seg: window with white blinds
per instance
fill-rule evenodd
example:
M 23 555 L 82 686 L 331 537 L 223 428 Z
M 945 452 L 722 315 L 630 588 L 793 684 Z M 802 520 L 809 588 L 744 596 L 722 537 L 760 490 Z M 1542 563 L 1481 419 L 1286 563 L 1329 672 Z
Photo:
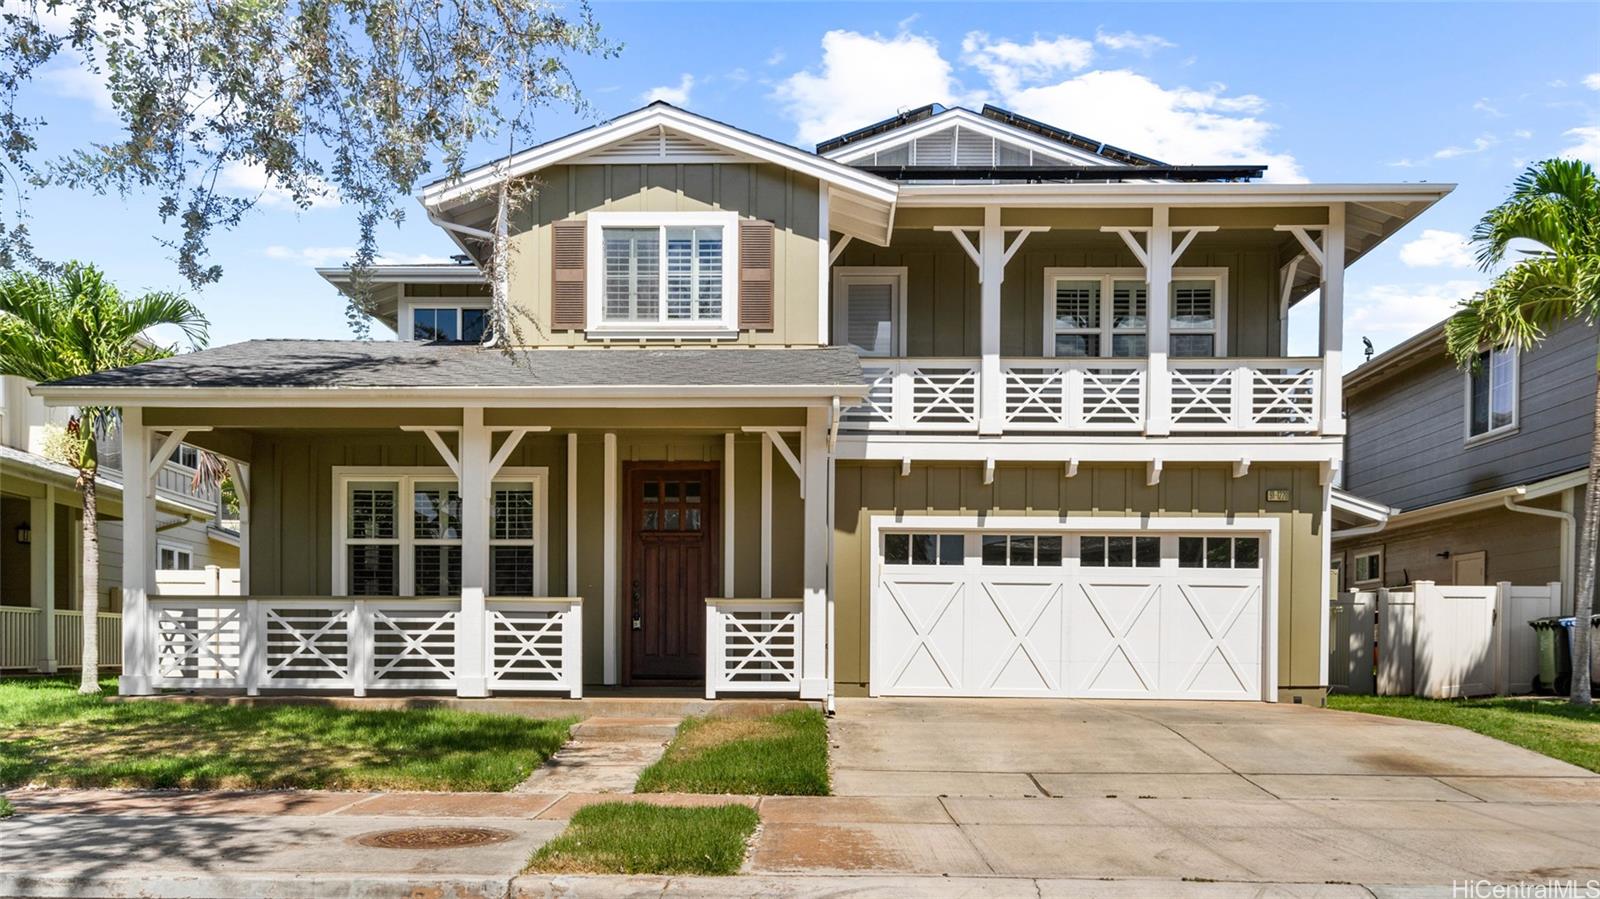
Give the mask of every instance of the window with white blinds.
M 884 357 L 900 355 L 900 310 L 905 273 L 899 269 L 836 269 L 835 343 L 851 346 L 863 357 Z
M 365 468 L 340 470 L 339 547 L 337 592 L 341 595 L 372 596 L 460 597 L 462 589 L 463 530 L 461 497 L 457 483 L 446 469 L 407 470 Z M 489 591 L 490 595 L 537 596 L 545 589 L 542 552 L 544 471 L 537 468 L 507 469 L 494 482 L 489 512 Z
M 736 321 L 737 217 L 736 213 L 638 213 L 594 212 L 589 214 L 590 253 L 588 267 L 599 294 L 589 294 L 590 328 L 620 330 L 643 329 L 684 330 L 733 327 Z
M 1133 278 L 1118 272 L 1055 269 L 1046 271 L 1045 353 L 1059 357 L 1146 357 L 1149 351 L 1148 287 L 1139 271 Z M 1174 279 L 1169 296 L 1169 351 L 1171 356 L 1216 357 L 1222 341 L 1223 276 L 1219 274 L 1202 277 L 1181 277 Z

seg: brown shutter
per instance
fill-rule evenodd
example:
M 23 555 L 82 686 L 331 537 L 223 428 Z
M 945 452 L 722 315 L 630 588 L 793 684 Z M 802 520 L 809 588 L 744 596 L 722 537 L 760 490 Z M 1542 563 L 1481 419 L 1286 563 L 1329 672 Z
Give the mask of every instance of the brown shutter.
M 586 245 L 587 223 L 580 220 L 565 220 L 552 223 L 552 242 L 553 278 L 550 327 L 554 330 L 582 330 L 586 323 L 586 270 L 587 260 Z
M 739 224 L 739 328 L 743 330 L 772 330 L 774 326 L 774 225 L 770 222 L 758 220 L 741 220 Z

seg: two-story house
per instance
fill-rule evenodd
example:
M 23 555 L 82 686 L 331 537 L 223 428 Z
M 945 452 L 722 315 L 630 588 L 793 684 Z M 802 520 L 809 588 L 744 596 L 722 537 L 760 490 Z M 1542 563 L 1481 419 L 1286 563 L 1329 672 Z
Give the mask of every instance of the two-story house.
M 0 376 L 0 669 L 46 671 L 81 663 L 82 553 L 82 503 L 74 469 L 51 456 L 73 409 L 48 407 L 29 394 L 30 383 L 13 376 Z M 240 536 L 223 525 L 216 487 L 194 485 L 199 449 L 186 443 L 170 450 L 170 458 L 159 466 L 152 487 L 157 510 L 155 568 L 165 572 L 199 571 L 209 567 L 237 569 Z M 109 639 L 101 644 L 101 659 L 109 664 L 120 658 L 119 631 L 123 561 L 121 509 L 123 479 L 119 437 L 114 431 L 101 446 L 98 597 L 102 625 Z
M 178 686 L 353 690 L 433 688 L 473 697 L 504 690 L 705 683 L 708 693 L 1137 697 L 1319 701 L 1325 690 L 1330 494 L 1343 454 L 1341 317 L 1345 269 L 1451 190 L 1446 184 L 1263 184 L 1261 166 L 1173 166 L 995 108 L 913 110 L 805 151 L 659 102 L 428 187 L 420 198 L 431 219 L 477 264 L 492 242 L 498 177 L 533 179 L 538 190 L 515 214 L 505 284 L 526 338 L 511 354 L 479 346 L 489 300 L 478 265 L 379 268 L 374 301 L 400 341 L 252 341 L 38 388 L 49 403 L 105 402 L 123 406 L 131 471 L 156 448 L 181 439 L 249 464 L 246 598 L 208 603 L 153 595 L 147 556 L 126 555 L 128 693 Z M 1287 356 L 1289 308 L 1320 294 L 1320 352 Z M 125 527 L 150 549 L 151 512 L 128 509 Z
M 1343 488 L 1355 496 L 1335 499 L 1370 508 L 1334 531 L 1334 561 L 1346 590 L 1401 586 L 1419 580 L 1462 585 L 1563 582 L 1563 608 L 1571 609 L 1575 582 L 1575 544 L 1594 429 L 1596 330 L 1590 323 L 1564 325 L 1530 350 L 1485 349 L 1476 366 L 1464 370 L 1446 353 L 1442 322 L 1363 364 L 1346 376 L 1347 444 Z

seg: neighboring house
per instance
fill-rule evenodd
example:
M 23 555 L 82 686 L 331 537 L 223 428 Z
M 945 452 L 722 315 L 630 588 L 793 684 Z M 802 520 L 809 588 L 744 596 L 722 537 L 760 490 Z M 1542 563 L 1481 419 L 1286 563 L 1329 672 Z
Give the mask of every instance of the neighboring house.
M 1446 353 L 1442 322 L 1354 369 L 1344 380 L 1348 429 L 1343 488 L 1350 494 L 1335 501 L 1368 508 L 1347 517 L 1348 527 L 1334 530 L 1334 561 L 1345 589 L 1401 586 L 1419 580 L 1460 585 L 1563 583 L 1564 608 L 1570 609 L 1575 581 L 1575 541 L 1594 430 L 1596 330 L 1592 324 L 1575 323 L 1560 327 L 1534 348 L 1485 351 L 1475 371 L 1464 370 Z
M 76 470 L 47 456 L 47 446 L 72 415 L 69 408 L 46 408 L 42 401 L 29 396 L 29 383 L 13 376 L 0 376 L 0 670 L 52 670 L 79 665 L 82 595 L 82 497 L 76 486 Z M 218 490 L 192 487 L 199 449 L 185 443 L 175 448 L 156 476 L 155 565 L 164 572 L 201 571 L 207 567 L 238 568 L 240 534 L 221 526 Z M 112 642 L 102 647 L 102 659 L 114 662 L 120 655 L 117 621 L 120 611 L 123 562 L 120 436 L 114 435 L 101 446 L 102 475 L 99 479 L 100 541 L 99 606 Z M 51 608 L 49 617 L 37 610 Z
M 920 108 L 804 151 L 659 102 L 425 189 L 427 213 L 475 264 L 491 238 L 498 173 L 537 179 L 538 194 L 514 215 L 507 289 L 528 344 L 512 357 L 472 344 L 489 301 L 478 265 L 380 267 L 373 300 L 401 341 L 253 341 L 37 388 L 48 402 L 122 405 L 130 447 L 179 438 L 248 464 L 246 599 L 195 606 L 152 595 L 138 560 L 126 562 L 129 603 L 147 610 L 140 634 L 129 628 L 124 692 L 179 686 L 354 690 L 433 688 L 473 697 L 504 690 L 705 683 L 708 693 L 1159 697 L 1320 701 L 1325 692 L 1329 495 L 1342 453 L 1341 329 L 1344 269 L 1451 190 L 1446 184 L 1260 184 L 1261 166 L 1172 166 L 1000 110 Z M 1320 354 L 1286 358 L 1288 309 L 1321 288 Z M 126 529 L 148 529 L 148 511 L 129 509 Z

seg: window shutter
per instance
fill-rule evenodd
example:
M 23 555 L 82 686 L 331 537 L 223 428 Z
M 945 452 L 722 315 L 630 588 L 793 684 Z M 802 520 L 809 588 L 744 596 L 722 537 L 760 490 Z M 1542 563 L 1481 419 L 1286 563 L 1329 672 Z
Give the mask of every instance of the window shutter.
M 774 326 L 774 280 L 773 273 L 775 233 L 773 223 L 759 220 L 741 220 L 739 224 L 739 328 L 743 330 L 772 330 Z
M 580 220 L 566 220 L 552 223 L 552 256 L 553 278 L 550 327 L 554 330 L 582 330 L 586 324 L 586 272 L 587 260 L 586 245 L 587 223 Z

